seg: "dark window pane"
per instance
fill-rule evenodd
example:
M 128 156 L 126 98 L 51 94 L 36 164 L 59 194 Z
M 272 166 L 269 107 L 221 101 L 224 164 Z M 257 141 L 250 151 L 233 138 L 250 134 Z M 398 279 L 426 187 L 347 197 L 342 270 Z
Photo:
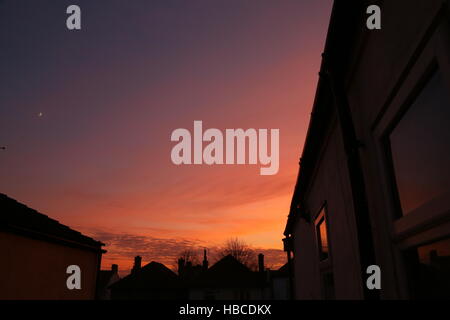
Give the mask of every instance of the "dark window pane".
M 434 198 L 441 196 L 450 190 L 450 98 L 449 89 L 440 72 L 436 72 L 426 85 L 410 108 L 390 135 L 391 148 L 396 181 L 403 214 L 409 213 Z
M 421 246 L 417 248 L 408 250 L 405 254 L 406 262 L 409 272 L 408 276 L 411 289 L 412 298 L 421 299 L 450 299 L 450 238 L 427 245 Z

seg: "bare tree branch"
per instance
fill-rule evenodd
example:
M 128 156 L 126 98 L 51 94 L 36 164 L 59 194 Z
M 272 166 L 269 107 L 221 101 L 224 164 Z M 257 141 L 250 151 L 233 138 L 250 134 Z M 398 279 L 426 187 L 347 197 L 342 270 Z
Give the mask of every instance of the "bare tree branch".
M 218 260 L 228 255 L 233 256 L 237 260 L 252 270 L 256 270 L 257 266 L 256 255 L 255 251 L 245 242 L 237 238 L 231 238 L 226 241 L 223 247 L 219 249 L 217 254 Z
M 185 263 L 186 263 L 190 262 L 193 266 L 196 265 L 198 265 L 200 260 L 199 259 L 198 253 L 193 249 L 190 248 L 183 251 L 177 256 L 176 260 L 176 264 L 178 264 L 178 260 L 181 259 L 183 259 Z

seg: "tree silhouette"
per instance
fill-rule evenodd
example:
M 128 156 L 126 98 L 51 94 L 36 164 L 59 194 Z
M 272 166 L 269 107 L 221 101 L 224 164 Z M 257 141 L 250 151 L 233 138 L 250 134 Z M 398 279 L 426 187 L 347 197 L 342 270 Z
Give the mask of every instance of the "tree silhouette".
M 223 247 L 219 248 L 217 255 L 218 260 L 228 255 L 232 256 L 237 260 L 252 270 L 256 270 L 257 268 L 256 254 L 254 250 L 244 241 L 237 238 L 231 238 L 226 241 Z
M 179 253 L 179 254 L 176 259 L 176 262 L 177 264 L 179 259 L 183 259 L 185 263 L 186 263 L 190 262 L 193 266 L 196 265 L 198 265 L 200 260 L 199 259 L 198 253 L 194 250 L 190 248 L 188 249 L 186 249 Z

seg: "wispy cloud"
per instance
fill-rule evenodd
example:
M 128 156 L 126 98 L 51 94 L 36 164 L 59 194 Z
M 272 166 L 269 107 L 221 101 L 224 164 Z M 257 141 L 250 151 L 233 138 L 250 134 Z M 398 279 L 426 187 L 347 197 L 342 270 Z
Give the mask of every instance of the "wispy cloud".
M 126 233 L 114 233 L 102 231 L 87 231 L 86 233 L 98 240 L 106 244 L 105 248 L 107 252 L 103 257 L 103 268 L 107 268 L 111 263 L 117 263 L 121 267 L 122 271 L 128 271 L 131 269 L 135 256 L 141 256 L 144 263 L 155 261 L 163 263 L 172 268 L 179 253 L 189 248 L 200 246 L 204 243 L 198 240 L 176 238 L 178 239 L 164 238 L 160 238 L 142 235 Z
M 122 275 L 128 274 L 133 265 L 134 257 L 138 255 L 142 257 L 143 264 L 155 261 L 162 263 L 175 270 L 177 259 L 180 253 L 188 248 L 197 251 L 200 256 L 202 248 L 208 248 L 209 260 L 214 263 L 220 245 L 205 242 L 198 239 L 168 238 L 161 238 L 143 235 L 127 233 L 117 233 L 98 230 L 84 230 L 85 233 L 106 244 L 105 248 L 108 252 L 102 257 L 102 268 L 107 269 L 113 263 L 118 264 Z M 258 253 L 263 253 L 265 257 L 266 266 L 273 269 L 280 267 L 286 262 L 285 253 L 281 250 L 277 249 L 257 248 L 252 248 Z

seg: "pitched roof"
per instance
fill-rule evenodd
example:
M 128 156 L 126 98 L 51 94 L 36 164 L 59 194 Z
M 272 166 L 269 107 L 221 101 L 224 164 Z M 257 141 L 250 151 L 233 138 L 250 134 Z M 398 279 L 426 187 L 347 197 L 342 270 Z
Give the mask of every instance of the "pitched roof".
M 289 272 L 289 267 L 288 263 L 285 263 L 284 265 L 280 267 L 277 271 L 284 274 L 288 274 Z
M 289 277 L 289 267 L 288 263 L 286 263 L 277 270 L 272 270 L 270 271 L 271 275 L 271 277 Z
M 214 265 L 201 275 L 197 282 L 196 286 L 201 287 L 211 287 L 232 288 L 255 287 L 265 286 L 265 279 L 264 274 L 252 271 L 247 267 L 236 259 L 231 255 L 227 255 L 216 263 Z
M 0 230 L 4 230 L 35 238 L 53 241 L 63 242 L 68 245 L 83 246 L 91 249 L 100 250 L 104 244 L 80 233 L 37 211 L 5 195 L 0 193 Z
M 110 288 L 117 289 L 159 289 L 176 288 L 180 287 L 180 282 L 177 275 L 172 271 L 168 268 L 162 264 L 157 262 L 151 262 L 140 269 L 123 278 L 110 286 Z

